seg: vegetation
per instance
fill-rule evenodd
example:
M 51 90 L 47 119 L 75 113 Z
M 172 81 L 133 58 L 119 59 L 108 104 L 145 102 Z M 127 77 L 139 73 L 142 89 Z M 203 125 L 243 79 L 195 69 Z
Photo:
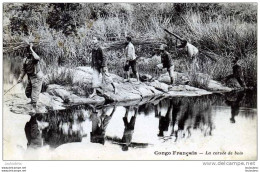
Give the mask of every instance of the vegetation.
M 24 55 L 24 48 L 15 45 L 27 40 L 35 43 L 36 52 L 44 59 L 44 73 L 52 73 L 57 66 L 68 66 L 72 67 L 76 66 L 89 65 L 91 57 L 91 40 L 94 35 L 102 42 L 104 47 L 116 41 L 122 41 L 128 35 L 132 36 L 134 40 L 150 40 L 166 41 L 169 47 L 169 51 L 176 62 L 176 70 L 189 73 L 197 86 L 195 71 L 191 71 L 184 65 L 189 59 L 180 51 L 176 50 L 175 45 L 175 39 L 163 31 L 161 27 L 164 27 L 182 37 L 187 39 L 201 50 L 205 50 L 218 55 L 218 61 L 214 63 L 205 57 L 202 70 L 214 79 L 219 80 L 232 72 L 231 61 L 234 58 L 239 58 L 241 64 L 244 68 L 245 80 L 248 85 L 256 87 L 257 81 L 257 70 L 256 66 L 257 54 L 257 3 L 251 3 L 144 3 L 107 3 L 103 4 L 99 3 L 14 3 L 4 3 L 3 24 L 4 49 L 10 50 L 4 54 L 4 59 L 22 58 Z M 123 48 L 120 49 L 106 50 L 105 54 L 108 58 L 109 71 L 117 74 L 123 76 L 122 65 Z M 147 73 L 154 76 L 158 74 L 155 70 L 156 61 L 141 61 L 139 65 L 141 75 Z M 136 45 L 136 53 L 138 56 L 147 57 L 151 56 L 157 46 L 145 45 Z M 207 84 L 203 81 L 202 88 Z M 13 46 L 17 48 L 9 48 Z

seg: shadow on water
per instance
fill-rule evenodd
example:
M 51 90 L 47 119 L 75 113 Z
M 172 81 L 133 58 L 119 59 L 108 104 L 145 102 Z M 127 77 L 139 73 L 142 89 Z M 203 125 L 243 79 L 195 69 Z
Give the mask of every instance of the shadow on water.
M 163 144 L 170 141 L 175 142 L 184 139 L 188 139 L 196 132 L 201 133 L 201 140 L 205 137 L 214 137 L 214 132 L 217 128 L 214 118 L 219 113 L 224 113 L 230 121 L 230 125 L 237 125 L 236 118 L 241 115 L 246 118 L 254 118 L 256 115 L 256 92 L 241 92 L 232 92 L 224 94 L 216 94 L 198 97 L 189 97 L 160 99 L 138 106 L 118 106 L 106 105 L 102 107 L 93 108 L 86 105 L 74 107 L 69 109 L 57 111 L 50 111 L 46 114 L 37 114 L 31 117 L 30 121 L 26 123 L 25 132 L 28 142 L 28 147 L 36 148 L 44 145 L 48 145 L 54 149 L 61 145 L 74 142 L 89 142 L 91 145 L 95 143 L 104 145 L 108 143 L 120 146 L 124 152 L 130 148 L 144 148 L 150 145 Z

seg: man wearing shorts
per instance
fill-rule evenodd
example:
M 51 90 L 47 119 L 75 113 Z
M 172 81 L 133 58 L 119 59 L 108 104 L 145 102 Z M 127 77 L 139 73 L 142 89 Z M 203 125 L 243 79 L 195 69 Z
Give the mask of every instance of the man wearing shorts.
M 160 52 L 161 58 L 162 68 L 166 68 L 169 74 L 172 86 L 174 83 L 174 66 L 173 61 L 170 55 L 166 50 L 167 46 L 164 44 L 163 43 L 160 47 Z
M 126 62 L 124 68 L 124 69 L 127 73 L 127 81 L 130 81 L 130 66 L 132 69 L 132 71 L 136 77 L 138 82 L 139 82 L 139 75 L 137 69 L 137 65 L 135 53 L 135 49 L 134 46 L 131 41 L 132 41 L 131 37 L 126 37 L 127 43 L 126 49 L 125 50 Z

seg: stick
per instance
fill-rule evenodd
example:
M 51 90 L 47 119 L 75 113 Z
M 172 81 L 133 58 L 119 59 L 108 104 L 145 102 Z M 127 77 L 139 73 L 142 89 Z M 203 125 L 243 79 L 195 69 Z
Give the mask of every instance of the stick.
M 162 28 L 163 30 L 169 34 L 174 36 L 176 38 L 182 41 L 183 41 L 183 39 L 177 35 L 171 32 L 164 28 Z
M 20 83 L 17 83 L 14 85 L 3 94 L 5 95 L 7 93 L 17 85 Z

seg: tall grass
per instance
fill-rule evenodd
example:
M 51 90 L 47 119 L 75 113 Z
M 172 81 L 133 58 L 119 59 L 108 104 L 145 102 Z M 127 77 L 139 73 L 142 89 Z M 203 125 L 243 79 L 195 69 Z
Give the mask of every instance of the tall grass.
M 30 15 L 24 15 L 30 11 L 19 12 L 19 8 L 4 5 L 4 42 L 20 42 L 29 35 L 15 33 L 11 31 L 10 22 L 14 14 L 19 13 L 21 19 L 29 16 L 30 26 L 29 32 L 31 41 L 39 42 L 35 49 L 42 58 L 46 64 L 44 69 L 50 68 L 54 71 L 57 66 L 67 66 L 71 67 L 82 66 L 89 66 L 91 58 L 91 40 L 93 36 L 98 37 L 104 46 L 113 41 L 125 39 L 125 36 L 130 35 L 133 39 L 137 38 L 161 40 L 166 40 L 169 44 L 169 50 L 176 62 L 175 65 L 178 71 L 189 73 L 188 69 L 182 63 L 187 61 L 186 57 L 181 52 L 177 51 L 174 45 L 175 39 L 166 34 L 160 27 L 164 27 L 187 39 L 198 48 L 216 53 L 220 56 L 216 64 L 207 60 L 203 63 L 204 72 L 214 79 L 219 80 L 233 71 L 230 63 L 233 58 L 239 58 L 242 66 L 244 67 L 245 79 L 248 85 L 256 86 L 256 55 L 257 50 L 256 46 L 257 42 L 256 34 L 257 30 L 255 17 L 257 13 L 253 4 L 191 4 L 176 4 L 172 3 L 162 4 L 125 4 L 110 3 L 107 4 L 81 4 L 81 9 L 78 11 L 69 11 L 76 26 L 76 34 L 65 35 L 62 31 L 49 28 L 46 20 L 50 8 L 45 4 L 38 7 L 43 12 L 39 12 L 32 9 Z M 105 54 L 108 58 L 108 67 L 110 72 L 123 76 L 123 58 L 123 49 L 115 51 L 106 51 Z M 157 62 L 152 61 L 148 62 L 140 62 L 139 67 L 140 73 L 146 74 L 157 75 L 155 68 Z M 138 56 L 149 57 L 153 52 L 155 47 L 148 47 L 136 46 L 136 53 Z M 4 58 L 13 58 L 13 56 L 17 56 L 17 52 L 8 54 L 4 54 Z M 192 77 L 196 84 L 196 73 L 190 73 Z M 18 54 L 23 57 L 23 51 Z

